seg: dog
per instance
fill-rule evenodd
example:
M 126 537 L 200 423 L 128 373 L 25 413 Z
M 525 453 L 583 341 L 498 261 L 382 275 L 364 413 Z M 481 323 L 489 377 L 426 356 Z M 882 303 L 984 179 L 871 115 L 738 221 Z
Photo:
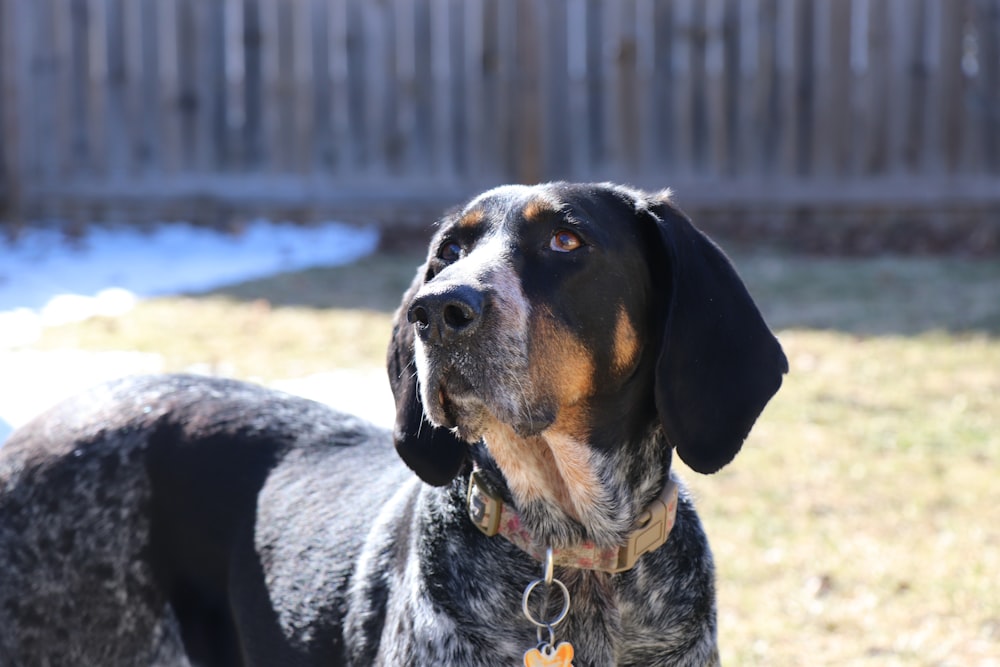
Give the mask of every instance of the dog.
M 733 459 L 788 368 L 785 356 L 727 257 L 672 202 L 668 192 L 648 193 L 617 185 L 552 183 L 534 186 L 503 186 L 481 194 L 440 221 L 426 257 L 396 314 L 387 359 L 397 418 L 391 432 L 312 402 L 241 382 L 183 375 L 132 378 L 105 385 L 62 403 L 18 430 L 0 450 L 0 664 L 12 667 L 46 665 L 417 665 L 718 665 L 713 559 L 692 501 L 672 469 L 673 451 L 696 473 L 713 474 Z

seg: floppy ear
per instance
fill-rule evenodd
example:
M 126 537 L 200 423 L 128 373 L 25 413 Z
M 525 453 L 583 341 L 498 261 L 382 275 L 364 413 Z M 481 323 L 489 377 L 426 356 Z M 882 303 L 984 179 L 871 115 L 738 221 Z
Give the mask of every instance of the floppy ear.
M 780 386 L 788 367 L 785 355 L 726 255 L 665 198 L 653 202 L 649 210 L 656 220 L 668 264 L 663 281 L 669 283 L 669 298 L 655 378 L 655 402 L 665 433 L 683 461 L 698 473 L 715 473 L 735 457 L 761 411 Z
M 425 269 L 422 265 L 412 284 L 403 297 L 402 303 L 394 317 L 393 330 L 387 354 L 387 367 L 396 407 L 396 418 L 393 434 L 396 451 L 406 464 L 426 483 L 436 486 L 446 485 L 457 475 L 466 460 L 468 445 L 453 435 L 449 430 L 436 427 L 426 420 L 417 384 L 416 369 L 414 362 L 414 338 L 413 327 L 407 322 L 406 313 L 412 299 L 422 284 Z

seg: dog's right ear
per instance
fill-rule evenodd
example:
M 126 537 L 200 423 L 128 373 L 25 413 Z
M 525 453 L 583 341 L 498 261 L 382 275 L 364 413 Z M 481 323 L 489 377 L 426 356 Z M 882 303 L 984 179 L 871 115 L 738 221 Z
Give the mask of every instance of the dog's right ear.
M 414 328 L 407 320 L 407 311 L 412 300 L 424 282 L 426 266 L 421 266 L 413 282 L 404 295 L 401 304 L 394 317 L 392 336 L 390 340 L 387 357 L 387 369 L 396 407 L 396 417 L 393 434 L 396 451 L 403 460 L 424 482 L 436 486 L 443 486 L 451 482 L 461 469 L 467 457 L 468 445 L 446 429 L 433 426 L 425 417 L 417 381 L 416 369 L 414 361 Z

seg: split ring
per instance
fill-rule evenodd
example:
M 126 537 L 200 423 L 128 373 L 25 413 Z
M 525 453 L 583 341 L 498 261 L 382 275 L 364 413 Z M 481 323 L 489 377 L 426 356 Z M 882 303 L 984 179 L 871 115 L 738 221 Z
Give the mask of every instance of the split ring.
M 564 600 L 563 607 L 555 619 L 547 622 L 542 622 L 536 619 L 531 613 L 529 606 L 529 598 L 534 589 L 540 584 L 546 583 L 543 579 L 538 579 L 531 582 L 524 591 L 522 602 L 522 609 L 525 616 L 534 626 L 541 628 L 551 628 L 557 625 L 565 619 L 568 614 L 570 606 L 570 595 L 566 586 L 559 579 L 552 579 L 552 582 L 561 590 Z

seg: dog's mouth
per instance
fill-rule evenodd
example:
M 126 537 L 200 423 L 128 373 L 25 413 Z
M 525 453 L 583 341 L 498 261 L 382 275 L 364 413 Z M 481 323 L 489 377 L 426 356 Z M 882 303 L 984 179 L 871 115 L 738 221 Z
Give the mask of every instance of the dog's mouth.
M 427 380 L 424 389 L 425 410 L 433 423 L 437 426 L 454 429 L 462 439 L 471 442 L 477 441 L 490 427 L 498 422 L 507 425 L 519 435 L 527 437 L 539 434 L 555 421 L 555 412 L 546 409 L 542 402 L 528 403 L 528 396 L 508 397 L 499 382 L 474 383 L 454 369 L 448 369 Z

